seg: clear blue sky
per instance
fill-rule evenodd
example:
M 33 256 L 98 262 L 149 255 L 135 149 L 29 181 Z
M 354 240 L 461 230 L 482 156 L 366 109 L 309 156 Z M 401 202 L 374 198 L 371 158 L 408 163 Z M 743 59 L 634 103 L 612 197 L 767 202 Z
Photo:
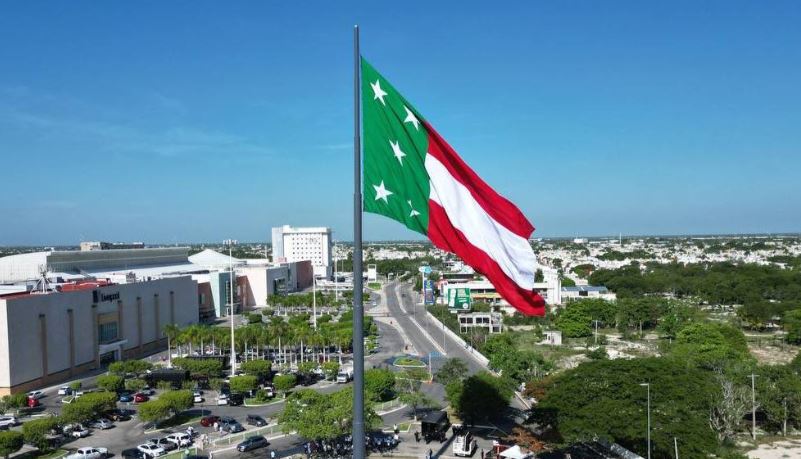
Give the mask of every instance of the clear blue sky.
M 351 240 L 352 24 L 362 25 L 362 53 L 410 100 L 488 182 L 520 206 L 537 228 L 535 236 L 801 231 L 801 3 L 796 1 L 576 2 L 278 2 L 190 2 L 7 2 L 0 18 L 0 244 L 59 244 L 91 239 L 156 242 L 240 240 L 266 241 L 271 225 L 331 225 L 337 239 Z M 366 215 L 365 239 L 411 238 L 415 235 L 393 221 Z

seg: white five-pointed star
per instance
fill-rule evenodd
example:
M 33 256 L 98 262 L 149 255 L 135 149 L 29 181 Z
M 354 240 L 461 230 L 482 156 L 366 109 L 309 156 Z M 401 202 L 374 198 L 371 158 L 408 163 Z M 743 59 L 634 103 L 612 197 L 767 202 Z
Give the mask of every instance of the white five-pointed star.
M 413 217 L 420 215 L 420 213 L 413 208 L 411 200 L 407 200 L 407 202 L 409 205 L 411 209 L 410 215 L 408 216 Z
M 382 180 L 379 186 L 373 185 L 376 192 L 375 200 L 383 199 L 388 205 L 388 197 L 394 193 L 385 188 L 384 182 Z
M 379 99 L 382 104 L 386 106 L 384 98 L 387 94 L 380 86 L 380 80 L 377 79 L 375 83 L 370 83 L 371 86 L 374 93 L 374 100 Z
M 416 130 L 419 130 L 419 121 L 409 108 L 404 105 L 404 108 L 407 114 L 405 120 L 404 118 L 404 123 L 409 122 L 411 122 L 414 126 Z
M 393 142 L 391 141 L 390 140 L 390 144 L 392 148 L 394 156 L 397 158 L 401 165 L 402 167 L 403 165 L 403 158 L 407 155 L 400 149 L 398 141 Z

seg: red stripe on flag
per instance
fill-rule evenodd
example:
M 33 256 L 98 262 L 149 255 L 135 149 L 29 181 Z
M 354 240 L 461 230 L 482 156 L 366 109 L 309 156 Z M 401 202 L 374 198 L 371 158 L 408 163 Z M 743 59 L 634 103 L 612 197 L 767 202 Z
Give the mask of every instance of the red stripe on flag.
M 514 233 L 526 239 L 533 233 L 534 227 L 516 206 L 507 199 L 500 195 L 485 182 L 469 167 L 431 125 L 424 121 L 423 123 L 428 132 L 428 153 L 435 157 L 444 165 L 454 178 L 466 187 L 481 206 L 493 219 Z
M 466 239 L 463 233 L 452 225 L 444 209 L 433 200 L 429 200 L 429 215 L 428 236 L 434 245 L 443 250 L 456 254 L 467 264 L 486 277 L 495 287 L 497 292 L 516 309 L 527 316 L 545 316 L 545 303 L 542 297 L 534 291 L 525 290 L 521 288 L 503 272 L 498 263 L 485 252 L 472 244 Z

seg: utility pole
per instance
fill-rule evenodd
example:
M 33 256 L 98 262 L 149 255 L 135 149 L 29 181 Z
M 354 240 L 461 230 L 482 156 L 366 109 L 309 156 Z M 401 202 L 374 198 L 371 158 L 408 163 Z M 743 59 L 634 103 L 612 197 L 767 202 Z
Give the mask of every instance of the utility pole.
M 597 347 L 598 341 L 598 320 L 593 320 L 595 326 L 594 341 L 594 342 Z
M 231 369 L 231 376 L 235 376 L 236 366 L 235 334 L 234 313 L 235 315 L 234 302 L 234 275 L 232 253 L 232 247 L 237 244 L 237 241 L 232 239 L 228 239 L 223 242 L 229 249 L 229 274 L 230 296 L 230 307 L 229 311 L 230 319 L 231 347 L 230 365 Z
M 679 455 L 677 443 L 677 437 L 674 437 L 674 443 L 675 459 L 679 459 Z
M 752 384 L 752 437 L 755 442 L 756 438 L 756 419 L 755 415 L 756 411 L 755 392 L 755 379 L 757 375 L 753 373 L 750 375 Z
M 641 383 L 640 386 L 645 386 L 647 390 L 647 459 L 651 459 L 651 442 L 650 433 L 651 429 L 650 402 L 650 383 Z

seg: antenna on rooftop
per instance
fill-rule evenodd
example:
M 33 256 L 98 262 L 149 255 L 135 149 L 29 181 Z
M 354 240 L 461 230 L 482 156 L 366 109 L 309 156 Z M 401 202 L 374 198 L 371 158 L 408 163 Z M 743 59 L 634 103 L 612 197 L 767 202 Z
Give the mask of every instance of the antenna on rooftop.
M 36 286 L 33 290 L 40 293 L 48 293 L 51 289 L 50 284 L 47 277 L 48 270 L 46 265 L 39 265 L 39 278 Z

